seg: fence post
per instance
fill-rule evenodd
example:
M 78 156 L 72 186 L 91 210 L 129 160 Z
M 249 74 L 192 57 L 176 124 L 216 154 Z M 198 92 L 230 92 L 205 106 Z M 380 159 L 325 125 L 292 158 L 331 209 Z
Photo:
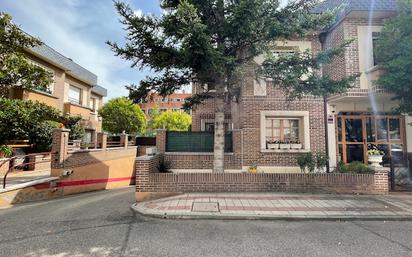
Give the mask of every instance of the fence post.
M 51 164 L 52 172 L 53 174 L 53 169 L 59 169 L 63 167 L 63 164 L 67 155 L 67 153 L 69 134 L 70 130 L 68 129 L 55 129 L 53 130 L 52 141 L 52 153 Z
M 128 147 L 128 134 L 124 133 L 123 132 L 120 136 L 120 143 L 123 147 L 127 149 Z
M 388 194 L 389 192 L 389 169 L 384 167 L 375 167 L 371 168 L 373 169 L 375 173 L 374 175 L 375 193 L 382 194 Z
M 166 137 L 167 131 L 164 129 L 159 129 L 157 130 L 156 131 L 156 146 L 159 153 L 165 153 L 166 151 Z
M 100 132 L 98 133 L 97 134 L 97 144 L 102 148 L 100 149 L 105 150 L 107 147 L 107 133 L 105 132 Z

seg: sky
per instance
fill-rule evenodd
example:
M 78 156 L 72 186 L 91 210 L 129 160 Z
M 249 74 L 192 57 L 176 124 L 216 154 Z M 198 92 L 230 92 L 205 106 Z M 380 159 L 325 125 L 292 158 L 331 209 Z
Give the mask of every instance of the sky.
M 105 42 L 109 40 L 118 42 L 122 45 L 125 33 L 122 26 L 119 22 L 119 16 L 116 12 L 112 0 L 0 0 L 0 10 L 12 15 L 14 22 L 20 25 L 23 30 L 32 35 L 38 37 L 45 43 L 59 52 L 92 72 L 98 76 L 98 84 L 109 90 L 107 100 L 111 98 L 129 95 L 124 86 L 131 83 L 138 84 L 141 79 L 150 74 L 148 70 L 141 71 L 135 68 L 130 68 L 130 63 L 116 57 Z M 130 4 L 136 13 L 149 13 L 157 15 L 161 13 L 159 6 L 159 0 L 123 0 Z
M 0 0 L 0 10 L 12 15 L 14 22 L 20 25 L 23 30 L 32 35 L 40 38 L 45 43 L 59 52 L 92 72 L 98 76 L 98 84 L 108 89 L 108 96 L 106 100 L 114 97 L 127 96 L 128 92 L 123 86 L 132 83 L 138 84 L 149 72 L 130 68 L 130 64 L 116 56 L 105 43 L 107 40 L 116 41 L 122 44 L 124 40 L 124 32 L 122 26 L 118 21 L 119 17 L 114 8 L 112 0 Z M 160 14 L 159 2 L 155 0 L 129 0 L 129 4 L 138 12 Z

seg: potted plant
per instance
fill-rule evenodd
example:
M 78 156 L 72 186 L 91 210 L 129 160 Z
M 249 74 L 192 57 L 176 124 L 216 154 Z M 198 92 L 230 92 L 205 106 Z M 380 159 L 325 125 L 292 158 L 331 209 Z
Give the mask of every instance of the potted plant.
M 279 145 L 279 149 L 284 150 L 290 149 L 291 145 L 290 145 L 289 141 L 281 141 Z
M 82 142 L 80 145 L 80 149 L 84 150 L 89 148 L 90 146 L 90 144 L 88 143 Z
M 255 164 L 253 164 L 249 167 L 248 172 L 252 174 L 256 174 L 257 172 L 257 165 Z
M 9 146 L 5 145 L 1 145 L 0 148 L 0 158 L 5 158 L 10 157 L 13 153 L 12 148 Z
M 374 145 L 373 145 L 369 148 L 368 153 L 368 162 L 370 162 L 370 166 L 373 167 L 381 167 L 380 163 L 382 163 L 384 154 L 385 156 L 385 152 L 379 149 Z
M 267 145 L 268 149 L 279 149 L 279 141 L 277 140 L 273 140 L 271 141 L 267 141 Z
M 302 145 L 300 141 L 298 140 L 292 140 L 291 142 L 290 140 L 290 145 L 291 149 L 296 149 L 294 150 L 301 149 L 302 149 Z

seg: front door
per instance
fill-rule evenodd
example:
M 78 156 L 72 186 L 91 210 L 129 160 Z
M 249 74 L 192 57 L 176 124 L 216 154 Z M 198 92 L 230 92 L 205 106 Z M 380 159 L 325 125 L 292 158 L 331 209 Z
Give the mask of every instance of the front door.
M 358 161 L 368 164 L 368 145 L 372 144 L 377 146 L 380 149 L 385 152 L 384 163 L 389 163 L 389 157 L 393 157 L 397 165 L 403 165 L 406 159 L 405 157 L 404 128 L 404 122 L 401 116 L 380 115 L 376 116 L 368 114 L 350 115 L 345 115 L 341 114 L 337 116 L 337 133 L 338 151 L 340 159 L 345 163 L 349 163 L 354 161 Z

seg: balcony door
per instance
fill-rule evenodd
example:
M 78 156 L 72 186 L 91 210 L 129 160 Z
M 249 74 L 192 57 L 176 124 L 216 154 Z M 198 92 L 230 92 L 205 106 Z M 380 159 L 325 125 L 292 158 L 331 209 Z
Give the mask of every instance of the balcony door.
M 381 115 L 377 116 L 368 114 L 350 115 L 341 115 L 337 115 L 337 123 L 336 127 L 338 147 L 337 148 L 340 159 L 345 163 L 349 163 L 354 161 L 358 161 L 368 164 L 368 145 L 372 144 L 377 146 L 381 150 L 385 152 L 384 160 L 384 164 L 389 164 L 389 157 L 393 157 L 395 164 L 402 165 L 406 162 L 404 135 L 404 121 L 402 116 Z

